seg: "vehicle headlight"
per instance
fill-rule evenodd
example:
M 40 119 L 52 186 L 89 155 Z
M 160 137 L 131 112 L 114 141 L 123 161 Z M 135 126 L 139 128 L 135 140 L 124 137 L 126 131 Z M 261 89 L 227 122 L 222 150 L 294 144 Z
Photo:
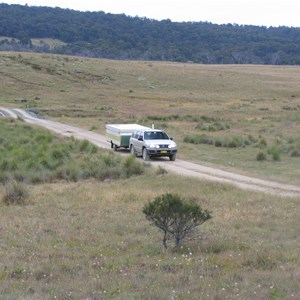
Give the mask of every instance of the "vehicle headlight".
M 152 148 L 159 148 L 159 145 L 157 144 L 150 144 L 149 147 Z
M 169 143 L 168 148 L 176 148 L 176 144 L 174 143 L 170 144 Z

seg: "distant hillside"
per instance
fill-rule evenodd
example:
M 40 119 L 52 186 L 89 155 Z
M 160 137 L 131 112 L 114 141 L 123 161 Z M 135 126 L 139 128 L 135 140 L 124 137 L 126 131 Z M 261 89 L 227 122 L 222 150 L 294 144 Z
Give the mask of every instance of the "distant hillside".
M 187 22 L 179 23 L 168 20 L 158 21 L 145 18 L 131 17 L 121 15 L 107 14 L 103 12 L 81 12 L 67 9 L 0 4 L 0 38 L 0 51 L 32 51 L 115 59 L 140 60 L 156 60 L 190 62 L 209 64 L 273 64 L 300 65 L 300 28 L 246 26 L 233 24 L 217 25 L 206 22 Z M 49 38 L 57 42 L 48 44 Z

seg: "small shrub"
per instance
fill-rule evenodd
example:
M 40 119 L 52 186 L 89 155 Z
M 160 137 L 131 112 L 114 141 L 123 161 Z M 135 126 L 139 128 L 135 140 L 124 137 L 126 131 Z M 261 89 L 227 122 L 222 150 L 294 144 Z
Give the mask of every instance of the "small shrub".
M 185 143 L 198 144 L 205 144 L 212 145 L 213 143 L 213 138 L 208 136 L 204 134 L 202 135 L 186 136 L 184 137 L 184 141 Z
M 215 139 L 214 143 L 215 147 L 222 147 L 223 145 L 223 143 L 221 139 L 217 138 L 218 139 Z
M 115 155 L 110 152 L 107 153 L 102 155 L 101 157 L 103 161 L 107 167 L 115 167 L 119 162 L 119 161 Z
M 42 69 L 40 65 L 34 64 L 31 65 L 32 69 L 37 70 L 41 70 Z
M 230 128 L 230 126 L 224 123 L 216 121 L 212 123 L 210 123 L 211 121 L 212 120 L 208 121 L 201 119 L 201 122 L 198 123 L 195 128 L 198 129 L 206 131 L 214 132 L 219 131 L 225 130 Z
M 167 239 L 174 238 L 176 247 L 178 247 L 185 238 L 192 233 L 193 229 L 213 217 L 211 215 L 207 210 L 203 210 L 195 201 L 195 199 L 191 199 L 187 202 L 184 201 L 176 194 L 167 193 L 155 198 L 154 201 L 150 202 L 143 208 L 143 212 L 146 216 L 147 220 L 151 221 L 153 225 L 154 225 L 163 231 L 163 244 L 166 249 L 167 247 Z
M 62 149 L 56 148 L 54 149 L 53 149 L 51 154 L 54 159 L 59 160 L 63 159 L 65 155 L 64 151 Z
M 84 139 L 85 140 L 81 141 L 80 146 L 79 148 L 81 152 L 86 151 L 87 151 L 90 145 L 90 142 L 88 140 Z
M 217 120 L 215 118 L 203 115 L 202 114 L 200 118 L 204 121 L 209 122 L 213 122 Z
M 197 124 L 195 128 L 198 129 L 203 130 L 207 130 L 206 126 L 204 126 L 206 125 L 202 123 L 204 122 L 201 122 Z
M 282 261 L 283 258 L 281 253 L 273 254 L 275 253 L 270 253 L 263 249 L 261 251 L 257 252 L 257 254 L 253 257 L 248 257 L 247 259 L 243 264 L 243 265 L 248 267 L 249 268 L 261 270 L 270 271 L 277 267 Z
M 2 199 L 5 204 L 8 205 L 25 205 L 27 200 L 29 196 L 29 194 L 24 184 L 14 181 L 6 184 L 5 189 L 5 193 Z
M 257 139 L 251 135 L 248 135 L 248 140 L 249 140 L 251 144 L 253 144 L 257 142 Z
M 227 147 L 232 148 L 237 148 L 238 146 L 237 142 L 234 140 L 230 140 L 227 145 Z
M 135 157 L 131 155 L 125 161 L 123 169 L 124 169 L 125 176 L 128 177 L 135 175 L 139 175 L 143 174 L 144 170 L 143 166 Z
M 98 127 L 93 125 L 92 127 L 91 125 L 90 131 L 94 131 L 98 129 Z
M 46 133 L 42 134 L 38 134 L 35 138 L 35 141 L 39 143 L 44 143 L 42 142 L 48 143 L 52 142 L 53 137 L 52 136 L 50 133 Z
M 293 150 L 290 155 L 292 157 L 300 157 L 300 151 L 298 150 Z
M 74 165 L 70 164 L 66 169 L 66 173 L 69 180 L 75 182 L 76 182 L 80 179 L 81 175 L 81 171 L 79 166 L 78 165 Z
M 268 155 L 269 153 L 272 157 L 274 161 L 279 161 L 281 159 L 280 154 L 280 150 L 275 146 L 273 146 L 269 148 L 268 151 Z
M 207 128 L 209 129 L 207 130 L 212 131 L 220 131 L 225 130 L 230 128 L 230 126 L 226 124 L 219 122 L 215 122 Z
M 263 138 L 261 139 L 260 139 L 259 143 L 259 147 L 262 148 L 266 147 L 267 145 L 267 141 Z
M 267 159 L 266 154 L 262 151 L 261 151 L 257 153 L 256 158 L 257 161 L 263 161 Z

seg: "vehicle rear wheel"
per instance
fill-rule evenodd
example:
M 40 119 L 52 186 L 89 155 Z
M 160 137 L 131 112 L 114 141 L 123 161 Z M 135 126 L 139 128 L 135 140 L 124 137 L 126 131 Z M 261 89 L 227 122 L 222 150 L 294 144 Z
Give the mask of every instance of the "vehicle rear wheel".
M 142 152 L 142 156 L 144 161 L 148 161 L 150 158 L 146 148 L 144 148 Z
M 136 155 L 135 150 L 133 145 L 130 146 L 130 151 L 131 155 L 137 156 Z
M 170 161 L 175 161 L 176 157 L 176 155 L 174 154 L 169 156 Z

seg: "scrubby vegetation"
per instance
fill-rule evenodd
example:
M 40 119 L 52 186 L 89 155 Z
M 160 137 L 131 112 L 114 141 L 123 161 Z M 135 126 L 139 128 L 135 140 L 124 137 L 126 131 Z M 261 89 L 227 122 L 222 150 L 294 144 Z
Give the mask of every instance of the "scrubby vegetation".
M 184 239 L 191 237 L 195 228 L 211 218 L 211 214 L 207 210 L 203 210 L 200 205 L 196 203 L 196 199 L 182 200 L 180 196 L 175 194 L 167 193 L 156 197 L 153 201 L 148 203 L 143 209 L 143 212 L 149 221 L 163 232 L 163 244 L 166 250 L 167 248 L 167 240 L 174 239 L 176 247 L 179 247 Z
M 29 199 L 29 192 L 27 188 L 24 184 L 14 181 L 10 182 L 8 182 L 5 186 L 5 193 L 3 196 L 2 201 L 7 205 L 25 205 L 27 202 L 28 197 Z
M 208 136 L 205 134 L 200 134 L 202 135 L 198 135 L 186 136 L 184 137 L 184 141 L 185 143 L 198 144 L 204 144 L 213 145 L 217 147 L 223 147 L 234 148 L 245 147 L 255 143 L 257 141 L 251 137 L 228 136 L 220 137 L 216 137 Z
M 262 151 L 259 151 L 256 156 L 256 160 L 259 161 L 263 161 L 267 159 L 267 158 L 266 154 Z
M 70 138 L 65 138 L 54 136 L 49 132 L 43 129 L 38 128 L 34 128 L 19 121 L 4 119 L 0 121 L 0 146 L 0 182 L 4 183 L 10 180 L 14 180 L 29 183 L 34 183 L 53 182 L 58 180 L 77 181 L 81 179 L 95 178 L 99 180 L 123 178 L 138 174 L 142 174 L 144 170 L 143 165 L 131 157 L 125 159 L 111 152 L 100 150 L 97 147 L 86 140 L 81 141 Z

